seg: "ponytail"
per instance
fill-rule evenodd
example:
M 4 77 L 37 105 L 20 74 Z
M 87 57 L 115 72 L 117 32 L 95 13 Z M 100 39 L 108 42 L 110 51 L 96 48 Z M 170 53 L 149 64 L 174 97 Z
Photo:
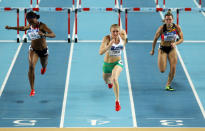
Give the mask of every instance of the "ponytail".
M 167 13 L 165 15 L 163 20 L 162 21 L 164 24 L 165 22 L 166 15 L 167 16 L 172 16 L 172 18 L 174 18 L 172 13 L 171 9 L 168 9 Z

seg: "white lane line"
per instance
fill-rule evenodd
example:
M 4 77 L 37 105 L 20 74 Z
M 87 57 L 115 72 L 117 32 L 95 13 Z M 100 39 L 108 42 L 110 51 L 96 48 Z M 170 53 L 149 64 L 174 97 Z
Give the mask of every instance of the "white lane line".
M 193 0 L 195 4 L 198 8 L 202 8 L 201 7 L 196 0 Z M 203 16 L 205 16 L 205 12 L 201 11 L 203 12 L 201 12 Z
M 16 43 L 18 41 L 16 40 L 0 40 L 0 43 L 10 43 L 8 42 L 14 43 L 12 42 Z
M 0 118 L 3 119 L 9 119 L 20 120 L 27 119 L 31 120 L 36 119 L 53 119 L 51 118 Z
M 172 120 L 180 119 L 178 120 L 187 119 L 197 119 L 195 118 L 144 118 L 147 119 L 153 119 L 166 120 L 171 120 L 174 119 Z
M 179 51 L 176 45 L 176 51 L 179 59 L 184 71 L 190 85 L 195 97 L 198 104 L 200 108 L 202 114 L 205 120 L 205 112 L 202 104 L 200 100 L 194 85 L 190 76 L 186 67 Z M 164 16 L 162 12 L 160 12 L 160 15 L 163 20 L 164 18 Z
M 75 25 L 76 23 L 74 18 L 73 32 L 72 37 L 72 41 L 70 49 L 69 59 L 68 64 L 67 73 L 65 87 L 64 96 L 62 109 L 61 118 L 60 124 L 60 128 L 63 128 L 64 126 L 65 113 L 67 100 L 68 91 L 69 85 L 70 76 L 71 66 L 73 53 L 74 45 L 74 41 L 75 29 Z M 79 1 L 78 3 L 79 0 L 77 2 L 77 7 L 78 9 L 78 5 Z
M 37 4 L 35 8 L 39 8 L 40 2 L 40 0 L 38 0 L 38 6 Z
M 133 121 L 133 127 L 137 127 L 137 123 L 136 119 L 135 108 L 134 103 L 132 90 L 131 85 L 130 77 L 128 65 L 127 54 L 126 56 L 127 52 L 126 54 L 126 49 L 125 45 L 123 51 L 124 55 L 125 67 L 127 79 L 128 87 L 130 102 L 132 115 Z M 122 30 L 122 22 L 120 18 L 120 27 Z M 118 0 L 117 1 L 117 8 L 119 8 L 119 5 Z
M 131 110 L 133 119 L 133 126 L 136 127 L 137 127 L 137 123 L 136 118 L 135 109 L 133 97 L 132 89 L 131 86 L 132 88 L 131 84 L 129 70 L 128 66 L 128 62 L 126 52 L 126 48 L 125 46 L 123 50 L 124 54 L 125 67 L 126 73 L 128 86 L 129 94 L 130 102 L 131 106 Z
M 198 8 L 202 8 L 201 7 L 197 1 L 195 0 L 193 0 L 195 4 Z
M 23 43 L 21 42 L 19 45 L 17 50 L 15 54 L 11 64 L 5 78 L 1 87 L 0 92 L 0 98 L 2 94 L 4 90 L 4 89 L 9 77 L 15 63 L 18 55 L 22 46 Z
M 196 90 L 191 78 L 185 65 L 179 51 L 178 50 L 177 46 L 176 49 L 178 56 L 179 59 L 183 68 L 188 80 L 193 92 L 199 106 L 201 111 L 204 118 L 205 120 L 205 112 L 202 104 Z

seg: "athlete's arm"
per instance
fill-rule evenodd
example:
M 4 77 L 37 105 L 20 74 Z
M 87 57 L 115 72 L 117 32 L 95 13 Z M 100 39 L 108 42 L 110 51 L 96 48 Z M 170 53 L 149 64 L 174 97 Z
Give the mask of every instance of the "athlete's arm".
M 150 53 L 152 56 L 154 54 L 154 50 L 158 39 L 160 36 L 162 32 L 163 26 L 160 26 L 155 34 L 154 39 L 152 45 L 152 49 Z
M 109 49 L 110 49 L 112 45 L 115 41 L 115 39 L 114 39 L 109 42 L 109 40 L 107 36 L 106 35 L 103 39 L 103 40 L 100 47 L 99 54 L 102 55 Z M 108 45 L 108 43 L 109 43 L 109 44 Z
M 121 30 L 120 35 L 120 36 L 124 42 L 125 45 L 127 42 L 127 35 L 125 30 Z
M 55 38 L 56 36 L 52 31 L 52 30 L 48 28 L 46 24 L 42 24 L 42 29 L 46 32 L 48 33 L 44 33 L 41 31 L 37 32 L 39 33 L 39 35 L 52 38 Z
M 177 29 L 176 27 L 178 34 L 178 35 L 180 39 L 176 42 L 174 43 L 177 45 L 183 42 L 184 38 L 183 40 L 183 31 L 182 33 L 181 29 L 179 25 L 176 25 Z
M 7 25 L 6 27 L 5 25 L 5 29 L 11 29 L 16 30 L 25 31 L 29 29 L 29 25 L 27 26 L 26 26 L 12 27 Z

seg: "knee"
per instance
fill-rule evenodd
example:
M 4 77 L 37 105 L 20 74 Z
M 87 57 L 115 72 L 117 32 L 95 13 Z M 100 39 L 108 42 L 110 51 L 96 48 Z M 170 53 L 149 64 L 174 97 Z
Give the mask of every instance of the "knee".
M 163 73 L 165 72 L 165 69 L 160 69 L 160 72 Z
M 32 64 L 30 64 L 29 67 L 29 72 L 34 72 L 35 68 L 36 67 Z
M 104 79 L 105 83 L 108 84 L 108 79 Z
M 103 79 L 107 85 L 109 82 L 109 77 L 104 77 L 103 75 Z
M 118 81 L 119 80 L 115 77 L 113 77 L 112 80 L 113 83 L 117 83 Z
M 162 74 L 163 73 L 166 71 L 166 66 L 160 66 L 159 64 L 158 68 L 159 66 L 159 70 Z
M 175 72 L 176 70 L 176 66 L 171 66 L 170 70 L 171 72 Z

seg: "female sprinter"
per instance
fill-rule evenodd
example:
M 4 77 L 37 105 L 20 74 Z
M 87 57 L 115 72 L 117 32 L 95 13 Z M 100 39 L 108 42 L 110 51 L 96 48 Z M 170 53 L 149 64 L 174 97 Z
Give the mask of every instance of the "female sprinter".
M 102 55 L 105 53 L 103 68 L 103 78 L 106 84 L 108 84 L 108 87 L 111 88 L 113 87 L 116 100 L 115 101 L 115 110 L 118 111 L 122 108 L 121 107 L 119 101 L 119 87 L 118 78 L 123 68 L 123 64 L 121 58 L 121 53 L 126 43 L 127 36 L 125 31 L 120 29 L 120 28 L 117 24 L 113 24 L 112 26 L 111 24 L 110 30 L 111 34 L 104 37 L 102 43 L 100 47 L 99 54 Z
M 170 65 L 170 71 L 168 77 L 168 78 L 165 89 L 169 91 L 173 91 L 175 90 L 171 87 L 171 83 L 174 77 L 176 70 L 177 59 L 177 55 L 175 46 L 183 42 L 183 34 L 179 25 L 174 24 L 173 21 L 173 16 L 171 12 L 171 10 L 169 10 L 165 15 L 165 16 L 164 20 L 165 24 L 159 27 L 155 35 L 152 46 L 152 49 L 150 53 L 152 55 L 154 55 L 154 52 L 155 46 L 159 37 L 161 36 L 161 40 L 160 45 L 158 51 L 158 66 L 161 73 L 165 72 L 167 64 L 167 57 Z M 176 39 L 177 35 L 178 35 L 180 39 L 177 42 Z
M 46 41 L 46 37 L 54 38 L 55 36 L 55 34 L 48 28 L 46 24 L 43 23 L 38 21 L 38 20 L 40 17 L 40 15 L 38 15 L 32 11 L 27 13 L 26 17 L 29 24 L 28 26 L 12 27 L 8 26 L 4 27 L 7 29 L 11 29 L 23 31 L 27 30 L 27 32 L 31 40 L 31 44 L 29 48 L 29 58 L 28 56 L 29 62 L 29 68 L 28 75 L 31 89 L 30 96 L 34 96 L 35 94 L 34 86 L 35 74 L 35 66 L 38 60 L 39 57 L 42 67 L 41 72 L 42 76 L 46 71 L 46 67 L 48 62 L 48 49 Z

